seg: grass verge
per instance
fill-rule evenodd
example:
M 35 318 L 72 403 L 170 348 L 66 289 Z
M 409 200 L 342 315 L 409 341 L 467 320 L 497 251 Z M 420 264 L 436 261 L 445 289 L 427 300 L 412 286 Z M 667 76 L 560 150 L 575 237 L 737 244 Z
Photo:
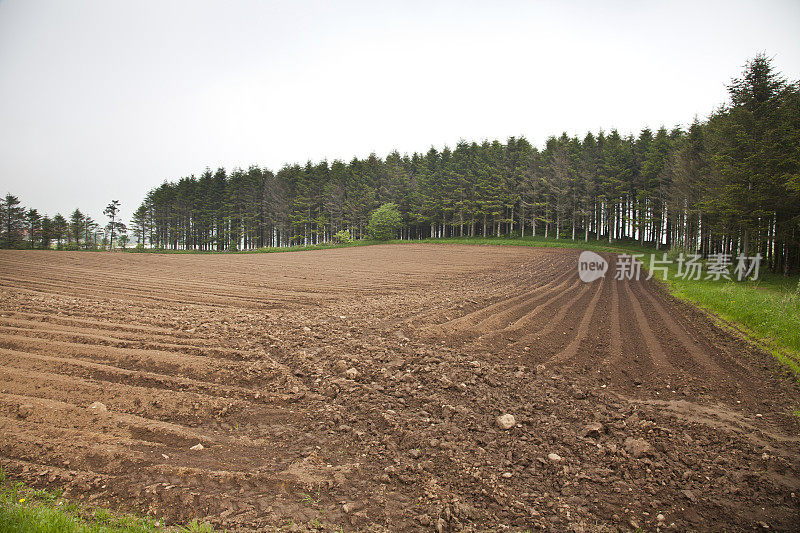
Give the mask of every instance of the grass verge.
M 4 471 L 0 468 L 0 532 L 9 533 L 147 533 L 165 532 L 186 533 L 212 533 L 212 528 L 203 522 L 195 521 L 186 526 L 165 528 L 159 520 L 112 512 L 106 509 L 84 506 L 68 501 L 62 497 L 62 491 L 29 488 L 22 483 L 7 479 Z
M 720 318 L 730 327 L 753 339 L 800 378 L 800 295 L 797 277 L 787 277 L 764 274 L 757 281 L 699 280 L 683 280 L 673 276 L 665 282 L 671 294 L 680 299 L 688 301 Z

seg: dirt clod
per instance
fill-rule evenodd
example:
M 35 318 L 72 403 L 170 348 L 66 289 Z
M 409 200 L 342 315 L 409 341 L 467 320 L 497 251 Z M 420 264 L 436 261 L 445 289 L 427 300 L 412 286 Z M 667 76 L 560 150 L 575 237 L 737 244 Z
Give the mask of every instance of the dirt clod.
M 602 423 L 597 422 L 593 422 L 584 426 L 581 433 L 582 437 L 596 438 L 600 436 L 604 431 L 604 427 Z
M 512 428 L 516 425 L 516 420 L 514 416 L 510 414 L 502 414 L 496 418 L 496 422 L 499 427 L 504 430 L 508 430 Z
M 629 437 L 624 440 L 624 446 L 627 452 L 636 458 L 638 458 L 652 454 L 653 450 L 651 445 L 643 439 Z
M 101 412 L 107 412 L 108 410 L 105 404 L 101 403 L 103 402 L 96 401 L 88 406 L 88 409 L 92 411 Z

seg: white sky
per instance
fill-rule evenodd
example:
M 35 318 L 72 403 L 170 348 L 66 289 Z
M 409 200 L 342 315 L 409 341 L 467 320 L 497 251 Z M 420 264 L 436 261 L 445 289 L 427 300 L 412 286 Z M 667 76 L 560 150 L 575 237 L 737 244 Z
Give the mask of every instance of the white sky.
M 0 193 L 13 192 L 26 205 L 49 215 L 79 208 L 103 223 L 102 209 L 112 198 L 121 200 L 126 221 L 151 187 L 211 168 L 261 165 L 276 170 L 285 163 L 389 153 L 393 149 L 410 153 L 457 142 L 523 135 L 539 147 L 549 135 L 617 128 L 623 133 L 688 124 L 696 114 L 702 119 L 727 98 L 725 86 L 758 51 L 775 57 L 774 64 L 788 79 L 800 79 L 800 1 L 659 1 L 365 1 L 361 2 L 263 1 L 156 1 L 0 0 Z

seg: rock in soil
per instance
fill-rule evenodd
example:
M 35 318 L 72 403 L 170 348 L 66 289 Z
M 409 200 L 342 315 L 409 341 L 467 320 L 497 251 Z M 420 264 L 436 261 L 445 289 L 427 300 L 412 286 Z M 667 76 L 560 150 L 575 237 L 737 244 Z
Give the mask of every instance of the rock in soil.
M 508 430 L 512 428 L 516 425 L 516 421 L 514 416 L 510 414 L 503 414 L 497 417 L 496 422 L 499 427 L 504 430 Z
M 93 411 L 100 412 L 107 412 L 108 410 L 105 404 L 102 403 L 98 401 L 97 401 L 89 405 L 88 409 Z

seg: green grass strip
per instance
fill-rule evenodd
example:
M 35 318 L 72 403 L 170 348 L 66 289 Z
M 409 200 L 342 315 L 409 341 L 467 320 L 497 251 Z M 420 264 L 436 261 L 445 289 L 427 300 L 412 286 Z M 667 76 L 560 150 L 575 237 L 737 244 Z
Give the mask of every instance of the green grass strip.
M 167 528 L 163 526 L 163 522 L 155 519 L 113 512 L 106 509 L 80 505 L 62 498 L 62 491 L 29 488 L 22 483 L 8 480 L 4 471 L 0 468 L 0 532 L 5 533 L 145 533 L 168 532 L 191 533 L 212 533 L 212 527 L 200 521 L 194 521 L 185 526 Z

